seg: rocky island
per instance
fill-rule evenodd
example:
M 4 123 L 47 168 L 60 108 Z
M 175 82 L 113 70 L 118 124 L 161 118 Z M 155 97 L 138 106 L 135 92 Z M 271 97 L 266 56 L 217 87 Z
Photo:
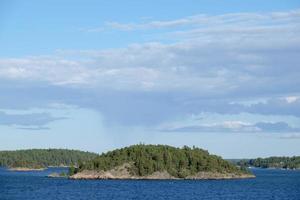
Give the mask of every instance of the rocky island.
M 256 177 L 245 169 L 236 166 L 216 155 L 211 155 L 206 151 L 202 149 L 194 147 L 192 148 L 185 146 L 182 148 L 178 148 L 165 145 L 146 145 L 140 144 L 112 151 L 102 154 L 91 160 L 80 164 L 78 168 L 72 168 L 70 176 L 71 179 L 227 179 L 250 178 Z

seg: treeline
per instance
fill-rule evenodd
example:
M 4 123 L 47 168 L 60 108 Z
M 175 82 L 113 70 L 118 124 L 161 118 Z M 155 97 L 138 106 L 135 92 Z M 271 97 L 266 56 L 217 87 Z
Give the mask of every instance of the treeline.
M 78 166 L 80 162 L 85 162 L 94 158 L 98 155 L 94 153 L 80 151 L 76 150 L 56 149 L 32 149 L 28 150 L 4 151 L 0 151 L 0 167 L 8 167 L 13 168 L 17 167 L 36 168 L 42 168 L 50 166 L 71 166 L 73 165 Z
M 193 175 L 201 171 L 209 172 L 232 173 L 245 173 L 246 171 L 237 167 L 229 162 L 224 160 L 220 156 L 211 155 L 206 151 L 195 147 L 191 148 L 186 146 L 179 148 L 163 145 L 145 145 L 141 144 L 139 145 L 135 145 L 112 151 L 102 154 L 92 160 L 79 165 L 78 171 L 86 170 L 103 170 L 105 171 L 121 165 L 128 162 L 132 167 L 129 169 L 131 174 L 141 176 L 149 175 L 157 171 L 166 171 L 173 176 L 181 178 L 185 177 L 189 175 Z
M 246 160 L 240 160 L 237 164 L 241 166 L 249 167 L 250 166 L 254 167 L 267 168 L 276 168 L 295 169 L 300 169 L 300 156 L 295 156 L 293 157 L 277 157 L 261 158 Z

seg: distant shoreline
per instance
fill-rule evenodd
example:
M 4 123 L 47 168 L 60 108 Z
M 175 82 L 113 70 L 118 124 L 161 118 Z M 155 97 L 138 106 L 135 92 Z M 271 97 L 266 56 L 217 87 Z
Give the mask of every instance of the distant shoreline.
M 14 167 L 12 168 L 8 168 L 9 171 L 25 171 L 23 172 L 30 171 L 43 171 L 47 169 L 48 168 L 35 168 L 21 167 Z
M 295 171 L 300 170 L 300 168 L 286 168 L 272 167 L 261 167 L 251 166 L 246 167 L 249 169 L 259 169 L 274 170 L 284 170 Z

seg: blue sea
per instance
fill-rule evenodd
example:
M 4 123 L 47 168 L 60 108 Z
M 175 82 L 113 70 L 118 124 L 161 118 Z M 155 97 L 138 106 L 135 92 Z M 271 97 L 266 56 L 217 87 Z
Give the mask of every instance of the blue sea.
M 162 181 L 154 180 L 70 180 L 64 178 L 48 178 L 45 176 L 55 171 L 59 172 L 68 170 L 61 168 L 52 168 L 39 172 L 13 172 L 0 168 L 0 200 L 85 200 L 113 200 L 130 199 L 141 200 L 186 199 L 217 200 L 221 199 L 236 200 L 300 200 L 300 171 L 265 169 L 253 169 L 253 173 L 258 177 L 254 179 L 232 180 L 186 180 L 182 181 L 166 180 Z

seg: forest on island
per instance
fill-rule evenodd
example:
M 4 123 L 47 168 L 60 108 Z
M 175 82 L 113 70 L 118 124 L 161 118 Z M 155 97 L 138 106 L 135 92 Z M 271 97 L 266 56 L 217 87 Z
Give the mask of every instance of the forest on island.
M 13 168 L 17 167 L 36 168 L 44 168 L 50 166 L 78 166 L 80 162 L 85 162 L 94 158 L 98 155 L 93 153 L 75 150 L 59 149 L 29 149 L 31 150 L 26 150 L 4 151 L 0 151 L 0 167 L 6 167 Z
M 74 173 L 85 170 L 102 170 L 106 171 L 126 163 L 131 163 L 130 173 L 135 175 L 142 176 L 149 175 L 157 171 L 166 171 L 173 176 L 181 178 L 189 175 L 193 175 L 201 171 L 209 172 L 232 173 L 248 173 L 245 169 L 241 169 L 218 156 L 209 154 L 208 151 L 195 147 L 191 148 L 187 146 L 180 148 L 173 147 L 165 145 L 146 145 L 141 144 L 119 149 L 102 154 L 90 161 L 80 164 L 78 169 L 70 170 Z
M 294 156 L 292 157 L 272 157 L 264 158 L 248 159 L 238 161 L 237 164 L 241 166 L 250 167 L 270 168 L 275 168 L 294 169 L 300 169 L 300 156 Z

